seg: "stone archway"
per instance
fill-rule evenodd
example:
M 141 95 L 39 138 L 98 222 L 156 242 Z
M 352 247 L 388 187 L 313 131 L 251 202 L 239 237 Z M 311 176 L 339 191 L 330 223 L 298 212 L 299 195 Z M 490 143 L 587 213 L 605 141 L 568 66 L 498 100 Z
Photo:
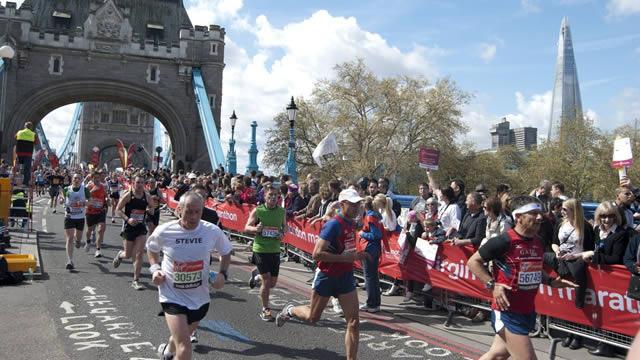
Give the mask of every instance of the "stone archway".
M 153 115 L 161 122 L 168 132 L 175 153 L 183 156 L 176 156 L 176 159 L 188 161 L 186 154 L 191 152 L 190 142 L 179 115 L 172 106 L 171 100 L 164 97 L 147 89 L 140 88 L 133 84 L 119 81 L 110 81 L 102 79 L 80 80 L 54 83 L 32 94 L 24 99 L 9 116 L 9 120 L 6 128 L 7 132 L 12 134 L 18 131 L 23 125 L 25 121 L 30 121 L 36 124 L 47 114 L 57 108 L 71 103 L 97 101 L 119 103 L 137 107 Z
M 77 102 L 111 102 L 134 106 L 155 116 L 161 121 L 170 134 L 176 161 L 186 167 L 204 170 L 211 168 L 201 123 L 193 89 L 192 72 L 195 67 L 201 71 L 210 108 L 213 114 L 216 127 L 220 131 L 220 110 L 222 95 L 222 75 L 224 67 L 225 30 L 217 25 L 193 26 L 182 1 L 137 0 L 133 1 L 101 0 L 64 1 L 64 20 L 50 15 L 59 10 L 59 2 L 48 0 L 28 0 L 18 8 L 14 5 L 3 7 L 0 16 L 0 46 L 9 41 L 16 52 L 15 58 L 7 63 L 3 75 L 4 97 L 0 105 L 0 153 L 8 158 L 15 142 L 14 134 L 27 121 L 38 122 L 49 112 L 61 106 Z M 154 14 L 154 19 L 149 18 L 147 14 Z

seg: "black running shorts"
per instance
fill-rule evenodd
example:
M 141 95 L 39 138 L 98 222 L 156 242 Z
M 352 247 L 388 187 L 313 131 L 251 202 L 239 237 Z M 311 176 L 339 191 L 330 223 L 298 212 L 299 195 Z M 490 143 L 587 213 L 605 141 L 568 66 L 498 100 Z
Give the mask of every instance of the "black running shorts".
M 162 309 L 165 314 L 176 315 L 186 315 L 187 319 L 187 322 L 189 325 L 195 322 L 198 322 L 203 319 L 206 315 L 208 311 L 209 307 L 209 303 L 207 303 L 196 310 L 191 310 L 184 306 L 178 304 L 172 303 L 161 303 Z
M 86 217 L 86 223 L 88 227 L 91 227 L 96 225 L 100 223 L 105 223 L 106 221 L 106 212 L 100 212 L 102 213 L 94 214 L 87 214 Z
M 255 253 L 254 251 L 253 256 L 254 263 L 258 269 L 259 274 L 263 274 L 270 273 L 272 277 L 276 277 L 279 275 L 280 259 L 280 253 Z
M 64 229 L 76 229 L 80 231 L 84 230 L 85 223 L 85 219 L 83 218 L 77 219 L 73 219 L 65 217 L 64 222 Z

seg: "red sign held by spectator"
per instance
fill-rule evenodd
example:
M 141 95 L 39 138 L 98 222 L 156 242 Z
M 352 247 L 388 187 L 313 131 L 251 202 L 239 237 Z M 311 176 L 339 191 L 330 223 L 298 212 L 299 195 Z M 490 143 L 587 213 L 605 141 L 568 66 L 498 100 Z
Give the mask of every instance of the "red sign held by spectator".
M 438 170 L 439 158 L 439 150 L 433 149 L 428 149 L 422 146 L 419 151 L 419 167 L 422 168 L 432 170 Z

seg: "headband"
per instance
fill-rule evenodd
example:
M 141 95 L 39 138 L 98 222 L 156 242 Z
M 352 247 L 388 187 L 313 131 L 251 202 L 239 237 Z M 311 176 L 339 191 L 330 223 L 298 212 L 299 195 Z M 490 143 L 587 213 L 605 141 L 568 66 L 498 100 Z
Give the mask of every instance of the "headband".
M 542 211 L 540 204 L 534 202 L 525 205 L 511 212 L 513 216 L 520 214 L 526 213 L 532 211 Z

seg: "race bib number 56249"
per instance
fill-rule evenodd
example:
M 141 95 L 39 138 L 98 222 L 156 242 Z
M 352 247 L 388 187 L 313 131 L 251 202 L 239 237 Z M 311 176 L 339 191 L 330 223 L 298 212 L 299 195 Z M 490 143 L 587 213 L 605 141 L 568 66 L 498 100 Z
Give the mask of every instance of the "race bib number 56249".
M 204 267 L 204 262 L 200 259 L 199 261 L 183 262 L 174 261 L 173 268 L 174 288 L 183 289 L 190 289 L 199 287 L 202 283 L 202 275 Z

